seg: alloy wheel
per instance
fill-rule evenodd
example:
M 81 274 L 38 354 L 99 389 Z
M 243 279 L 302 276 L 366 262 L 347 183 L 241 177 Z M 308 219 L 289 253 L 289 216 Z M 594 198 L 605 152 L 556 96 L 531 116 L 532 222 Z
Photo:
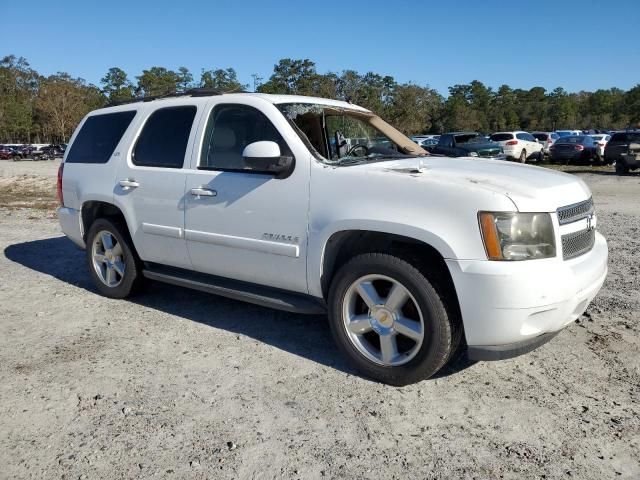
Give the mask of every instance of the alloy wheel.
M 425 331 L 422 313 L 415 299 L 406 287 L 396 280 L 383 275 L 371 274 L 362 277 L 353 282 L 347 290 L 343 300 L 342 319 L 348 337 L 354 347 L 369 360 L 382 366 L 398 366 L 406 363 L 416 356 L 424 341 Z

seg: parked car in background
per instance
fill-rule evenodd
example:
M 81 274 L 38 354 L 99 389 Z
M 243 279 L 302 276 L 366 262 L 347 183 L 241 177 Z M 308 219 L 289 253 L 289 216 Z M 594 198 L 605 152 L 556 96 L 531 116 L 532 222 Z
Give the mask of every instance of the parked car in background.
M 640 143 L 640 131 L 634 131 L 613 132 L 610 139 L 605 147 L 604 156 L 604 161 L 609 164 L 616 164 L 623 154 L 628 153 L 630 144 L 635 143 Z
M 556 133 L 559 137 L 574 136 L 579 136 L 584 134 L 581 130 L 557 130 L 553 133 Z
M 454 157 L 462 157 L 466 156 L 490 158 L 501 159 L 505 158 L 502 148 L 499 144 L 487 140 L 482 134 L 475 132 L 454 132 L 441 135 L 437 144 L 432 146 L 425 147 L 430 153 Z
M 592 134 L 588 135 L 596 142 L 597 151 L 600 158 L 604 160 L 604 154 L 606 146 L 611 137 L 610 135 L 604 134 Z
M 513 160 L 517 160 L 521 163 L 525 163 L 527 159 L 535 159 L 539 161 L 543 161 L 543 145 L 537 141 L 533 135 L 527 132 L 521 131 L 515 131 L 511 132 L 496 132 L 490 136 L 490 140 L 499 144 L 502 148 L 507 159 Z
M 61 145 L 57 144 L 52 144 L 42 148 L 43 155 L 47 156 L 51 159 L 56 158 L 60 158 L 64 156 L 65 149 Z
M 640 143 L 630 143 L 627 152 L 622 154 L 616 162 L 615 167 L 617 175 L 622 175 L 626 174 L 631 170 L 635 170 L 640 168 Z
M 14 150 L 8 146 L 4 145 L 0 145 L 0 160 L 5 160 L 12 159 L 15 154 Z
M 595 161 L 600 162 L 602 158 L 598 155 L 596 143 L 590 136 L 584 135 L 569 136 L 562 137 L 555 142 L 551 149 L 551 162 L 563 162 L 568 165 L 570 162 L 579 163 L 587 162 L 588 163 Z
M 557 139 L 560 138 L 558 134 L 554 132 L 532 132 L 532 135 L 542 144 L 543 148 L 543 152 L 546 156 L 550 154 L 550 148 Z
M 425 147 L 431 145 L 436 145 L 441 135 L 415 135 L 410 138 L 421 147 Z

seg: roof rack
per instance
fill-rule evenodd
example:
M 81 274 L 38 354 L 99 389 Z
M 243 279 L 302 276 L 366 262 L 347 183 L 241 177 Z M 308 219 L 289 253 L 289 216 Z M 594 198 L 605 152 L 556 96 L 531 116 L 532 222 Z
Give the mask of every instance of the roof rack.
M 130 99 L 114 101 L 107 104 L 107 106 L 115 106 L 140 102 L 147 102 L 155 100 L 173 97 L 180 97 L 184 96 L 199 97 L 222 95 L 228 93 L 248 93 L 240 90 L 234 91 L 229 91 L 227 92 L 205 87 L 199 87 L 197 88 L 191 88 L 184 91 L 172 91 L 164 94 L 148 96 L 136 97 Z

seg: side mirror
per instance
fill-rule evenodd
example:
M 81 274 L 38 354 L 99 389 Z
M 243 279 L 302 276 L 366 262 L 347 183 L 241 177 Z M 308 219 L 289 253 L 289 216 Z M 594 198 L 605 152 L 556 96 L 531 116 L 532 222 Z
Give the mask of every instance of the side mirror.
M 285 178 L 290 171 L 293 164 L 293 158 L 281 156 L 280 146 L 275 142 L 271 141 L 257 141 L 246 146 L 243 151 L 242 155 L 245 165 L 251 169 L 258 172 L 271 173 L 276 174 L 276 178 Z

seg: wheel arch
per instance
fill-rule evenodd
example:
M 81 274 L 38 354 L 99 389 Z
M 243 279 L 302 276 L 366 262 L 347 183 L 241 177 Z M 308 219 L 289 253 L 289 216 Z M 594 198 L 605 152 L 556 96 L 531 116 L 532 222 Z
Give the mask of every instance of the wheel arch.
M 351 258 L 362 253 L 389 253 L 400 257 L 413 263 L 428 274 L 438 283 L 437 287 L 449 298 L 459 313 L 459 304 L 453 279 L 445 260 L 446 256 L 437 248 L 423 240 L 404 235 L 374 230 L 351 230 L 336 231 L 325 242 L 322 255 L 320 280 L 323 298 L 327 298 L 330 285 L 332 280 L 339 268 Z
M 120 221 L 127 226 L 128 233 L 131 234 L 124 214 L 118 207 L 111 203 L 101 200 L 88 200 L 83 202 L 81 209 L 81 230 L 82 236 L 86 243 L 87 238 L 86 237 L 91 225 L 99 218 L 107 218 Z

